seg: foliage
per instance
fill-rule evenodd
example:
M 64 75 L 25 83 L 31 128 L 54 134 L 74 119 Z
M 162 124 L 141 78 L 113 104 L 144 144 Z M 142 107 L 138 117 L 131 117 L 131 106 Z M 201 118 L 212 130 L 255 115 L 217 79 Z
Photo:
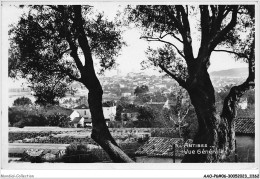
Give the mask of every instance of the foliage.
M 151 95 L 147 94 L 143 93 L 145 94 L 141 93 L 138 95 L 137 95 L 134 101 L 135 104 L 141 105 L 146 103 L 150 101 L 151 101 Z
M 71 58 L 72 45 L 78 36 L 75 25 L 75 17 L 74 6 L 28 6 L 29 10 L 28 14 L 23 14 L 18 23 L 11 26 L 9 33 L 10 40 L 9 59 L 9 76 L 15 78 L 19 77 L 28 79 L 30 86 L 35 93 L 36 103 L 41 104 L 57 104 L 59 99 L 65 96 L 66 92 L 75 93 L 68 87 L 72 81 L 78 79 L 80 76 L 78 64 Z M 84 15 L 84 30 L 88 38 L 92 54 L 99 60 L 100 66 L 100 73 L 104 73 L 104 70 L 113 68 L 115 65 L 115 58 L 125 43 L 122 41 L 121 32 L 117 27 L 117 24 L 107 20 L 102 13 L 94 13 L 93 8 L 87 5 L 82 7 L 82 12 Z M 77 43 L 78 52 L 82 55 L 82 50 Z
M 237 110 L 237 117 L 246 117 L 255 118 L 255 104 L 251 104 L 249 103 L 246 109 L 241 109 Z
M 98 157 L 96 155 L 92 154 L 86 143 L 72 143 L 67 147 L 65 151 L 65 155 L 63 157 L 64 162 L 67 163 L 89 163 L 96 162 L 98 161 Z
M 49 83 L 50 80 L 46 81 L 43 82 L 45 83 L 40 83 L 38 82 L 33 84 L 35 85 L 31 86 L 31 88 L 34 93 L 32 94 L 34 95 L 36 99 L 35 103 L 41 105 L 45 106 L 49 104 L 54 105 L 58 105 L 59 103 L 59 101 L 58 100 L 66 96 L 66 93 L 70 91 L 70 88 L 66 86 L 69 84 L 61 83 L 60 81 Z
M 137 86 L 134 91 L 134 93 L 137 97 L 138 96 L 145 93 L 149 92 L 149 90 L 148 86 L 144 85 L 140 86 Z
M 47 116 L 47 126 L 54 126 L 65 127 L 69 127 L 69 123 L 70 121 L 69 117 L 65 115 L 61 115 L 60 113 L 55 113 L 57 114 Z
M 138 108 L 138 112 L 139 114 L 137 118 L 138 118 L 138 119 L 139 124 L 142 124 L 142 127 L 150 127 L 154 126 L 151 124 L 153 124 L 156 117 L 156 115 L 155 111 L 152 110 L 152 108 L 144 106 L 142 106 Z
M 8 140 L 12 143 L 13 142 L 19 140 L 30 139 L 26 142 L 26 141 L 23 142 L 27 143 L 40 143 L 59 144 L 69 144 L 75 142 L 79 143 L 82 142 L 86 142 L 90 144 L 97 145 L 91 138 L 87 137 L 82 138 L 82 137 L 71 136 L 53 137 L 53 135 L 60 134 L 62 133 L 60 132 L 44 132 L 46 133 L 40 132 L 9 132 Z M 37 139 L 37 137 L 42 137 L 42 139 Z
M 32 104 L 32 102 L 29 98 L 25 97 L 20 97 L 16 99 L 15 98 L 13 105 L 16 106 L 21 106 L 28 105 Z
M 244 94 L 245 99 L 246 97 L 248 101 L 248 102 L 250 105 L 254 105 L 255 103 L 255 90 L 252 89 L 248 91 Z
M 69 121 L 68 116 L 70 112 L 71 111 L 60 107 L 53 106 L 41 107 L 36 108 L 35 106 L 28 107 L 24 107 L 20 106 L 19 107 L 15 107 L 9 108 L 8 113 L 8 117 L 10 125 L 15 127 L 34 126 L 53 126 L 68 127 L 69 125 Z
M 157 91 L 153 93 L 151 97 L 152 102 L 164 102 L 168 99 L 167 98 L 162 92 L 163 91 Z
M 130 104 L 130 100 L 129 97 L 121 97 L 119 100 L 119 104 L 123 105 L 123 106 L 128 104 L 129 102 Z

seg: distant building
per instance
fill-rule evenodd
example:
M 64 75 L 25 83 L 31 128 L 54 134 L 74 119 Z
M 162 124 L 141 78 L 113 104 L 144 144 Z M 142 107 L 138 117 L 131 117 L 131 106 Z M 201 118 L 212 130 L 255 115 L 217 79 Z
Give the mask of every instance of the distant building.
M 103 109 L 103 113 L 106 120 L 113 121 L 115 120 L 116 112 L 116 104 L 114 103 L 111 104 L 107 103 L 103 103 L 102 105 Z
M 70 114 L 70 118 L 72 126 L 75 127 L 91 127 L 92 125 L 92 120 L 90 110 L 88 106 L 84 104 L 83 104 L 74 108 L 72 113 Z M 114 121 L 115 119 L 116 111 L 116 107 L 115 103 L 110 103 L 112 104 L 106 103 L 104 103 L 102 104 L 104 117 L 106 121 L 107 126 L 108 125 L 108 121 Z
M 255 160 L 255 119 L 253 118 L 237 118 L 235 121 L 236 148 L 237 150 L 238 162 L 254 162 Z
M 247 98 L 241 98 L 238 104 L 238 106 L 242 109 L 246 109 L 248 104 Z
M 91 115 L 89 107 L 85 104 L 81 104 L 83 105 L 80 105 L 74 108 L 73 111 L 75 111 L 79 113 L 81 117 L 90 118 L 91 118 Z
M 80 127 L 84 127 L 85 126 L 84 123 L 85 118 L 83 117 L 76 117 L 71 121 L 71 125 L 72 123 L 73 127 L 77 127 L 75 128 Z
M 187 143 L 183 141 L 183 139 L 182 138 L 178 138 L 160 137 L 150 137 L 148 141 L 142 146 L 141 145 L 135 153 L 136 157 L 136 162 L 139 163 L 172 163 L 174 162 L 179 164 L 184 156 L 184 145 Z M 191 140 L 186 141 L 191 144 L 192 140 Z
M 70 120 L 72 120 L 76 117 L 80 117 L 80 113 L 78 111 L 74 110 L 70 115 Z

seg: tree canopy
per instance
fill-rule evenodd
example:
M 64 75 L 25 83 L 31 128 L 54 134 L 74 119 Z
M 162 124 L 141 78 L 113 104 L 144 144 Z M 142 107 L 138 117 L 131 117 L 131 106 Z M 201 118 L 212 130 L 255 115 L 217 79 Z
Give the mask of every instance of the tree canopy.
M 72 6 L 31 6 L 28 14 L 23 14 L 17 25 L 13 25 L 9 33 L 10 38 L 9 61 L 9 76 L 26 78 L 37 99 L 40 104 L 48 103 L 53 104 L 57 103 L 57 99 L 65 96 L 65 93 L 70 91 L 69 86 L 73 80 L 79 81 L 80 75 L 77 64 L 69 55 L 72 51 L 70 43 L 76 42 L 74 49 L 79 47 L 76 41 L 77 35 L 75 32 L 75 23 L 72 21 L 75 15 L 72 11 Z M 90 46 L 92 53 L 99 61 L 101 68 L 100 73 L 107 69 L 111 69 L 115 64 L 115 58 L 124 44 L 122 40 L 121 33 L 116 24 L 107 20 L 102 13 L 91 15 L 92 7 L 84 5 L 83 10 L 85 20 L 84 30 L 90 41 Z M 83 66 L 83 62 L 81 56 L 77 62 L 79 66 Z M 77 53 L 82 54 L 82 50 L 78 48 Z M 70 35 L 66 30 L 70 30 Z
M 99 63 L 101 67 L 101 74 L 104 70 L 113 68 L 115 64 L 115 59 L 124 44 L 121 35 L 121 30 L 118 29 L 116 23 L 108 21 L 102 13 L 94 14 L 92 6 L 86 5 L 82 6 L 78 5 L 38 5 L 34 6 L 29 6 L 29 11 L 21 17 L 17 25 L 13 26 L 10 31 L 10 37 L 11 47 L 9 51 L 9 76 L 19 76 L 32 80 L 35 78 L 43 76 L 57 76 L 60 81 L 68 83 L 71 81 L 79 81 L 89 90 L 88 97 L 88 101 L 92 118 L 92 138 L 103 147 L 103 148 L 115 162 L 133 162 L 119 147 L 111 135 L 106 125 L 102 108 L 102 98 L 103 92 L 102 87 L 96 75 L 94 64 L 94 58 L 99 59 Z

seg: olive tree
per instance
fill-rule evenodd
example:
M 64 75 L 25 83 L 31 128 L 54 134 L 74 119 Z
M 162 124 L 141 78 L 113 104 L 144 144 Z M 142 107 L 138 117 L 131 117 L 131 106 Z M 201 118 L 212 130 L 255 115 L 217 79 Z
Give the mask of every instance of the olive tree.
M 198 6 L 180 5 L 139 5 L 134 7 L 129 6 L 126 10 L 128 13 L 128 21 L 133 22 L 143 31 L 141 38 L 157 45 L 157 48 L 149 47 L 147 51 L 147 59 L 143 63 L 144 66 L 153 66 L 158 67 L 161 72 L 165 73 L 178 82 L 180 86 L 187 90 L 192 104 L 196 112 L 199 128 L 194 140 L 194 144 L 205 144 L 203 150 L 208 151 L 212 149 L 217 152 L 203 154 L 201 153 L 191 154 L 186 154 L 182 162 L 215 162 L 224 161 L 230 153 L 234 151 L 234 127 L 233 123 L 236 116 L 236 104 L 245 91 L 254 86 L 254 42 L 254 6 L 234 5 L 202 5 Z M 226 52 L 235 55 L 237 59 L 245 60 L 248 64 L 249 75 L 246 81 L 242 84 L 231 89 L 229 94 L 225 99 L 222 112 L 220 115 L 216 112 L 215 93 L 208 71 L 210 64 L 210 58 L 213 52 Z M 192 32 L 196 32 L 198 35 L 199 45 L 198 52 L 196 52 Z M 188 150 L 193 150 L 197 151 L 203 148 L 197 147 L 192 147 Z M 245 38 L 241 38 L 241 33 L 244 34 Z
M 83 84 L 88 90 L 88 101 L 92 118 L 92 132 L 91 136 L 109 155 L 114 162 L 133 162 L 120 148 L 111 135 L 105 122 L 102 107 L 102 99 L 103 91 L 95 70 L 93 57 L 100 60 L 101 72 L 107 69 L 113 68 L 115 63 L 115 59 L 124 44 L 121 35 L 121 31 L 117 28 L 117 24 L 107 20 L 101 12 L 93 17 L 92 6 L 68 5 L 69 6 L 58 5 L 42 5 L 38 6 L 30 6 L 28 13 L 23 15 L 20 19 L 17 25 L 13 26 L 10 31 L 10 36 L 11 46 L 9 56 L 9 65 L 14 67 L 10 68 L 9 74 L 13 75 L 20 74 L 28 78 L 41 78 L 41 73 L 48 76 L 52 76 L 56 75 L 60 77 L 64 80 L 68 77 L 68 81 L 77 81 Z

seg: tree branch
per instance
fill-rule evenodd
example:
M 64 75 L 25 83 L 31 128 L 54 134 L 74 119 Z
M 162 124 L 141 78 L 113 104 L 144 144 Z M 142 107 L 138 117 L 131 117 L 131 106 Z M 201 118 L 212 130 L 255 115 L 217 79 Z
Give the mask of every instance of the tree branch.
M 81 48 L 83 52 L 85 59 L 85 67 L 87 63 L 89 65 L 87 66 L 93 65 L 93 61 L 90 47 L 88 41 L 87 37 L 84 30 L 84 21 L 81 13 L 81 7 L 79 6 L 74 6 L 75 18 L 75 22 L 77 27 L 78 33 L 78 39 L 79 45 L 83 48 Z
M 70 79 L 74 80 L 75 81 L 82 82 L 82 79 L 80 78 L 75 77 L 75 76 L 68 72 L 66 72 L 66 75 L 68 75 Z
M 232 51 L 228 50 L 220 49 L 218 50 L 214 50 L 212 51 L 219 52 L 224 52 L 234 54 L 241 58 L 248 58 L 245 54 Z
M 62 58 L 63 54 L 64 54 L 70 51 L 72 49 L 68 48 L 70 49 L 65 50 L 59 53 L 61 54 L 57 55 L 60 57 L 58 58 Z
M 208 6 L 202 5 L 204 6 L 199 6 L 200 10 L 200 14 L 201 14 L 200 18 L 201 24 L 201 46 L 203 46 L 203 44 L 207 43 L 207 42 L 209 39 L 209 26 L 211 25 L 209 19 L 209 15 Z
M 190 107 L 189 105 L 187 109 L 185 113 L 184 111 L 184 114 L 182 116 L 182 122 L 184 119 L 187 115 L 190 109 L 188 108 Z
M 223 15 L 223 14 L 225 10 L 225 6 L 224 5 L 221 5 L 217 6 L 217 7 L 216 11 L 215 10 L 216 14 L 215 21 L 212 25 L 211 31 L 211 35 L 215 35 L 220 28 L 221 24 L 222 21 L 224 16 Z M 211 6 L 212 8 L 214 7 L 212 6 Z M 213 13 L 213 11 L 212 12 Z
M 184 8 L 182 5 L 178 5 L 176 6 L 177 14 L 181 14 L 182 28 L 183 30 L 181 34 L 183 39 L 183 44 L 184 54 L 186 58 L 185 60 L 188 62 L 194 59 L 192 44 L 192 40 L 190 30 L 190 26 L 188 18 L 188 12 L 186 13 Z
M 183 28 L 181 23 L 179 19 L 178 18 L 174 16 L 174 13 L 171 8 L 173 7 L 171 6 L 167 6 L 168 8 L 168 14 L 171 20 L 172 19 L 174 23 L 175 26 L 176 24 L 176 27 L 180 33 L 181 34 L 183 34 Z
M 210 45 L 210 51 L 213 51 L 216 46 L 222 41 L 226 34 L 236 26 L 237 18 L 238 6 L 233 6 L 232 17 L 230 21 L 226 27 L 218 33 L 215 36 L 212 41 Z
M 151 37 L 140 37 L 140 39 L 146 39 L 148 41 L 155 41 L 162 42 L 168 44 L 172 46 L 176 49 L 180 56 L 184 58 L 185 60 L 185 57 L 182 53 L 178 48 L 178 47 L 171 43 L 167 41 L 165 41 L 159 38 Z
M 63 66 L 58 66 L 59 69 L 55 70 L 50 70 L 53 72 L 57 72 L 64 73 L 68 76 L 69 76 L 70 79 L 80 82 L 82 82 L 82 79 L 80 78 L 75 77 L 71 72 L 70 74 L 70 70 L 66 69 L 65 70 Z
M 162 35 L 161 33 L 159 38 L 162 39 L 168 35 L 170 35 L 180 42 L 182 43 L 184 42 L 173 33 L 166 33 L 166 34 L 162 36 Z
M 69 43 L 71 50 L 71 54 L 70 52 L 71 58 L 72 56 L 75 62 L 77 67 L 81 73 L 83 72 L 83 68 L 84 68 L 82 63 L 79 57 L 77 52 L 78 48 L 71 39 L 70 40 L 68 36 L 67 40 Z
M 177 81 L 180 85 L 181 86 L 186 89 L 186 83 L 183 79 L 179 78 L 173 74 L 161 64 L 159 64 L 159 67 L 164 71 L 170 76 Z

